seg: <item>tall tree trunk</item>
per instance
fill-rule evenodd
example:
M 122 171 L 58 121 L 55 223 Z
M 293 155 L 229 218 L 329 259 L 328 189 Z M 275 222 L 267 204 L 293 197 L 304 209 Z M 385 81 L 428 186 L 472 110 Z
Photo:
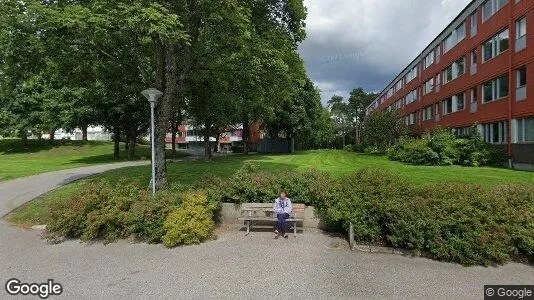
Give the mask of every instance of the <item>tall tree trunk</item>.
M 211 160 L 212 156 L 212 152 L 210 140 L 210 136 L 209 132 L 210 130 L 206 127 L 204 130 L 204 141 L 205 159 L 210 160 Z
M 120 127 L 119 125 L 115 125 L 114 128 L 114 159 L 116 159 L 116 160 L 120 158 Z
M 129 141 L 128 146 L 128 158 L 129 160 L 133 160 L 135 156 L 136 139 L 137 137 L 136 131 L 135 129 L 131 129 L 129 132 L 128 141 Z
M 172 150 L 171 157 L 174 158 L 175 158 L 176 154 L 176 144 L 177 128 L 176 119 L 173 112 L 173 115 L 171 123 L 171 136 L 172 140 L 171 144 L 172 146 Z
M 124 148 L 127 152 L 129 149 L 130 138 L 129 134 L 126 134 L 125 137 L 125 148 Z
M 242 123 L 243 129 L 242 137 L 244 149 L 243 150 L 243 154 L 248 155 L 249 151 L 249 144 L 250 126 L 248 116 L 244 116 L 243 119 L 243 125 Z
M 157 61 L 158 69 L 164 67 L 164 81 L 160 82 L 159 88 L 164 85 L 164 95 L 158 103 L 156 107 L 155 154 L 156 184 L 157 189 L 161 188 L 167 183 L 165 153 L 166 145 L 165 141 L 166 135 L 169 129 L 172 106 L 172 102 L 176 99 L 178 87 L 177 45 L 172 43 L 160 44 L 160 46 L 156 45 Z
M 82 141 L 87 141 L 88 139 L 88 126 L 86 125 L 82 125 Z
M 19 134 L 22 141 L 23 146 L 27 146 L 28 143 L 27 132 L 24 130 Z M 38 136 L 41 137 L 41 135 Z
M 52 129 L 50 130 L 49 141 L 52 145 L 55 139 L 55 129 Z
M 221 133 L 217 132 L 215 134 L 215 143 L 213 148 L 213 152 L 217 153 L 218 152 L 220 137 Z

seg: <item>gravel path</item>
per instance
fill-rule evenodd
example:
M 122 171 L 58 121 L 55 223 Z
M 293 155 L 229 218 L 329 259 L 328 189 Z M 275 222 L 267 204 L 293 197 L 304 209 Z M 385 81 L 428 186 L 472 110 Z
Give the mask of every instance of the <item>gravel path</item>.
M 25 282 L 44 282 L 50 278 L 63 285 L 64 293 L 58 298 L 73 299 L 303 299 L 482 299 L 484 284 L 534 284 L 534 267 L 512 263 L 497 268 L 467 267 L 420 258 L 413 258 L 387 254 L 377 254 L 349 251 L 345 241 L 319 232 L 308 231 L 296 238 L 273 240 L 272 233 L 254 232 L 246 237 L 235 228 L 228 230 L 217 239 L 200 245 L 167 249 L 160 245 L 136 244 L 123 241 L 105 246 L 100 243 L 86 244 L 74 240 L 51 246 L 40 238 L 37 231 L 24 231 L 0 222 L 0 283 L 4 284 L 8 278 L 15 277 Z M 4 291 L 0 291 L 0 299 L 7 295 Z
M 133 162 L 125 162 L 92 166 L 79 168 L 56 171 L 0 182 L 0 218 L 7 214 L 17 207 L 43 194 L 56 188 L 82 178 L 92 175 L 119 168 L 144 165 L 150 164 L 150 161 L 135 161 Z

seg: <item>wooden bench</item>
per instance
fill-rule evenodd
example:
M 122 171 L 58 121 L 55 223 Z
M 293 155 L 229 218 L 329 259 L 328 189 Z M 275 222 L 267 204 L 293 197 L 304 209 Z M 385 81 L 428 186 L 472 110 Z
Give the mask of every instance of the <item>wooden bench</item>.
M 242 215 L 237 219 L 245 222 L 247 228 L 246 235 L 250 234 L 250 230 L 252 221 L 277 221 L 276 215 L 273 209 L 274 203 L 243 203 L 240 210 Z M 285 221 L 293 223 L 293 229 L 295 238 L 296 237 L 297 229 L 297 222 L 303 222 L 303 218 L 305 206 L 305 204 L 292 204 L 292 211 L 289 218 Z

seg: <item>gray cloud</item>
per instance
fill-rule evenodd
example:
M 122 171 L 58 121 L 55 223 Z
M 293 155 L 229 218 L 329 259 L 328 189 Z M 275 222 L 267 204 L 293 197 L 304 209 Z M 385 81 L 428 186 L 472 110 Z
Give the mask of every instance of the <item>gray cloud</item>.
M 334 93 L 346 97 L 352 89 L 360 86 L 369 91 L 381 91 L 387 83 L 422 51 L 471 0 L 304 0 L 308 10 L 307 28 L 308 38 L 299 48 L 311 78 L 323 91 L 322 98 L 324 104 Z

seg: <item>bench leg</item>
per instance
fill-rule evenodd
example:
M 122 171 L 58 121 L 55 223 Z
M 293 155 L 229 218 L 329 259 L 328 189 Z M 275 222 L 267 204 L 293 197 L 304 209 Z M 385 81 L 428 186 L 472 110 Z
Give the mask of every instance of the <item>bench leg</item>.
M 247 230 L 245 235 L 248 235 L 250 232 L 250 220 L 247 220 Z
M 294 236 L 296 239 L 297 235 L 297 223 L 295 220 L 293 228 L 294 230 Z

